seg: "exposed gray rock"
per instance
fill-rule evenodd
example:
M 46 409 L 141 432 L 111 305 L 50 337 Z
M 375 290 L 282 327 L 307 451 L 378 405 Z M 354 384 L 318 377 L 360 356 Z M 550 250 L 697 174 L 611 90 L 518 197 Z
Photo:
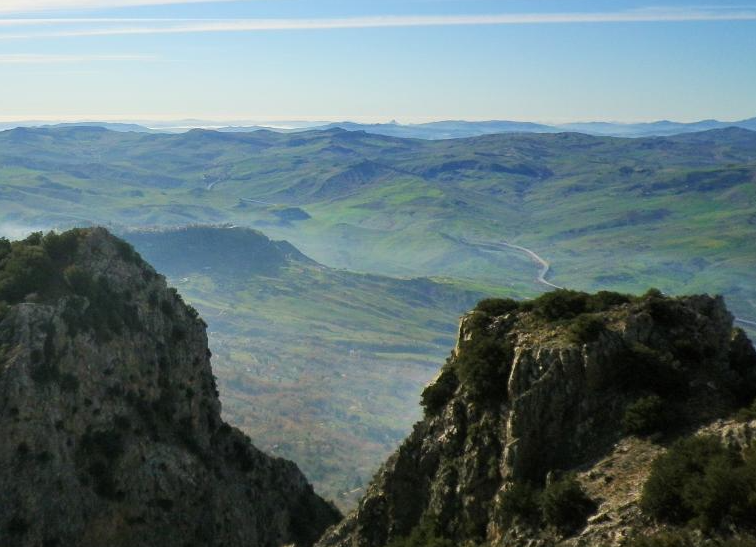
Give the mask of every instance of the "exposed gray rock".
M 665 403 L 677 418 L 671 429 L 681 433 L 725 415 L 749 396 L 753 397 L 756 360 L 750 343 L 734 326 L 721 298 L 698 296 L 675 299 L 653 295 L 614 305 L 589 316 L 601 326 L 591 335 L 590 322 L 582 331 L 579 322 L 567 320 L 544 320 L 526 306 L 498 316 L 476 311 L 463 318 L 457 348 L 431 388 L 436 402 L 426 409 L 425 417 L 379 471 L 356 510 L 327 532 L 317 547 L 382 547 L 395 539 L 406 537 L 420 524 L 431 521 L 440 535 L 459 545 L 484 543 L 496 546 L 619 545 L 632 528 L 646 524 L 636 504 L 652 461 L 663 449 L 649 440 L 626 436 L 621 423 L 627 406 L 648 392 L 665 392 Z M 512 524 L 501 511 L 502 494 L 516 481 L 542 486 L 565 471 L 574 471 L 597 507 L 582 529 L 564 533 Z M 478 386 L 464 379 L 461 368 L 475 366 L 486 343 L 503 354 L 496 371 L 472 375 Z M 732 426 L 726 436 L 735 439 L 750 439 L 751 429 Z M 458 383 L 448 379 L 456 374 Z
M 70 267 L 78 268 L 78 277 L 100 285 L 107 298 L 94 301 L 64 286 L 56 298 L 28 296 L 2 313 L 0 331 L 0 544 L 4 547 L 115 547 L 212 545 L 245 546 L 311 545 L 326 527 L 338 521 L 339 512 L 316 495 L 294 463 L 260 453 L 242 433 L 221 421 L 219 399 L 211 369 L 204 323 L 159 276 L 120 241 L 101 229 L 82 231 Z

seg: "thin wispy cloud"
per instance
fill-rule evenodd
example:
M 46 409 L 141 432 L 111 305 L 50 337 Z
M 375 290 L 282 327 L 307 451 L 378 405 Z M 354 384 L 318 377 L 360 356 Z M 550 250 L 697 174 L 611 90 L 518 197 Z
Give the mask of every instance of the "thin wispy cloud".
M 46 25 L 78 25 L 72 29 L 0 35 L 3 39 L 47 37 L 73 37 L 160 34 L 240 32 L 312 30 L 378 28 L 453 26 L 571 24 L 686 22 L 756 21 L 756 10 L 721 10 L 675 9 L 671 10 L 647 9 L 643 10 L 591 13 L 553 13 L 469 15 L 374 16 L 364 17 L 308 19 L 147 19 L 10 19 L 0 20 L 0 27 L 16 27 Z
M 161 5 L 174 5 L 204 3 L 228 2 L 233 0 L 1 0 L 0 5 L 0 13 L 5 14 L 39 12 L 44 11 L 57 11 L 91 9 L 101 9 L 127 7 L 137 7 Z
M 36 54 L 0 54 L 0 65 L 33 65 L 62 64 L 98 62 L 116 62 L 145 61 L 154 60 L 154 58 L 145 56 L 119 55 L 58 55 Z

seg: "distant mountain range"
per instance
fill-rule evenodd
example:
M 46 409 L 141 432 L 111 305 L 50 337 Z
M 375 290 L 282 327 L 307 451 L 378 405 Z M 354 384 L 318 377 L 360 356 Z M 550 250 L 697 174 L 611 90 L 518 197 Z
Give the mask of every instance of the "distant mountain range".
M 453 344 L 457 316 L 471 305 L 469 295 L 532 297 L 545 290 L 533 252 L 549 263 L 548 282 L 574 289 L 640 293 L 653 286 L 667 294 L 722 293 L 738 318 L 756 320 L 756 237 L 756 132 L 734 127 L 675 136 L 628 139 L 565 133 L 510 133 L 449 140 L 407 139 L 339 129 L 288 133 L 265 131 L 247 133 L 194 130 L 178 134 L 110 131 L 97 126 L 0 131 L 0 236 L 56 227 L 107 225 L 124 236 L 176 286 L 207 322 L 227 421 L 249 433 L 261 450 L 296 460 L 319 491 L 337 500 L 344 509 L 354 506 L 374 469 L 419 418 L 416 397 Z M 224 224 L 238 229 L 188 229 L 187 224 Z M 133 231 L 158 226 L 173 229 Z
M 363 131 L 374 134 L 394 137 L 433 140 L 464 138 L 503 133 L 550 133 L 573 132 L 591 135 L 635 138 L 640 137 L 666 136 L 734 127 L 756 131 L 756 117 L 748 119 L 728 122 L 711 119 L 688 123 L 670 121 L 666 120 L 640 123 L 594 122 L 582 122 L 552 125 L 514 121 L 475 121 L 453 120 L 414 124 L 401 124 L 397 122 L 369 124 L 348 121 L 338 122 L 270 122 L 270 124 L 247 124 L 225 125 L 221 122 L 195 119 L 170 122 L 117 123 L 92 121 L 64 123 L 51 125 L 38 121 L 31 121 L 0 123 L 0 130 L 18 127 L 69 127 L 73 126 L 100 127 L 119 132 L 160 133 L 180 133 L 199 128 L 231 133 L 243 133 L 264 130 L 286 133 L 339 128 L 351 131 Z

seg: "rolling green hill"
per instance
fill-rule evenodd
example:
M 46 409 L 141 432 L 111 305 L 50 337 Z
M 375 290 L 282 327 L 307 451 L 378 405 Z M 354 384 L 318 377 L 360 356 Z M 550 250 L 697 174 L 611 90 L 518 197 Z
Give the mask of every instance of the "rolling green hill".
M 210 325 L 227 416 L 250 433 L 264 449 L 296 459 L 321 490 L 347 507 L 364 479 L 413 422 L 416 396 L 448 349 L 457 314 L 468 306 L 461 294 L 506 294 L 528 298 L 548 289 L 535 278 L 543 266 L 524 250 L 528 249 L 549 263 L 548 280 L 575 289 L 641 292 L 654 285 L 666 293 L 724 293 L 730 309 L 743 319 L 756 320 L 756 132 L 728 129 L 670 137 L 625 139 L 574 134 L 511 134 L 438 141 L 410 140 L 335 129 L 291 134 L 269 132 L 225 133 L 198 130 L 179 135 L 113 132 L 93 127 L 42 128 L 0 132 L 0 236 L 35 229 L 99 223 L 118 230 L 224 223 L 255 228 L 297 246 L 269 242 L 254 232 L 226 230 L 218 243 L 213 232 L 181 231 L 133 233 L 127 236 L 200 310 Z M 391 279 L 385 276 L 441 278 L 446 282 Z
M 332 266 L 392 275 L 449 276 L 532 295 L 545 288 L 534 281 L 536 268 L 529 256 L 515 249 L 482 247 L 473 243 L 515 243 L 531 249 L 551 263 L 554 283 L 582 289 L 640 290 L 653 285 L 671 293 L 704 291 L 725 293 L 733 310 L 747 318 L 756 318 L 756 290 L 752 282 L 756 258 L 756 132 L 735 128 L 661 138 L 624 139 L 573 134 L 510 134 L 441 141 L 409 140 L 338 129 L 290 134 L 268 132 L 224 133 L 196 130 L 178 136 L 112 132 L 99 128 L 73 127 L 53 129 L 18 129 L 0 133 L 0 213 L 10 225 L 43 226 L 96 222 L 120 226 L 173 225 L 228 222 L 261 229 L 272 236 L 286 239 L 318 261 Z
M 416 406 L 422 386 L 435 376 L 438 364 L 454 344 L 459 315 L 483 295 L 451 284 L 427 279 L 397 279 L 330 269 L 308 258 L 286 242 L 273 242 L 254 229 L 197 226 L 170 230 L 132 231 L 123 234 L 155 268 L 169 276 L 169 281 L 197 309 L 208 324 L 214 371 L 218 377 L 225 417 L 250 435 L 262 450 L 295 460 L 320 492 L 347 508 L 364 493 L 362 489 L 377 467 L 420 416 Z

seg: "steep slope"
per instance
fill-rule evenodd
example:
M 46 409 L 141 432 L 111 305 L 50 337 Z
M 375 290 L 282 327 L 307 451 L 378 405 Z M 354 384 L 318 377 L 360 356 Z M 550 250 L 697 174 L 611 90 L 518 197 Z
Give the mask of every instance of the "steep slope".
M 318 497 L 294 463 L 266 455 L 255 448 L 244 434 L 220 420 L 220 404 L 210 364 L 204 322 L 129 245 L 100 229 L 70 231 L 61 235 L 34 235 L 22 242 L 0 241 L 0 439 L 0 543 L 4 546 L 174 546 L 197 545 L 250 546 L 311 545 L 325 527 L 339 519 L 338 511 Z
M 272 241 L 256 230 L 218 226 L 194 226 L 185 228 L 126 232 L 121 235 L 174 284 L 209 324 L 209 340 L 226 420 L 250 435 L 262 450 L 296 461 L 318 490 L 344 509 L 352 509 L 368 480 L 420 416 L 416 398 L 454 342 L 459 316 L 481 298 L 482 292 L 435 279 L 399 279 L 332 269 L 312 261 L 286 242 Z
M 651 463 L 670 439 L 728 414 L 756 395 L 756 353 L 741 331 L 732 329 L 732 319 L 720 298 L 696 296 L 671 299 L 653 291 L 638 299 L 608 292 L 593 296 L 558 290 L 528 303 L 494 300 L 485 301 L 461 323 L 459 343 L 437 379 L 423 393 L 425 417 L 377 475 L 357 509 L 318 543 L 319 547 L 446 546 L 485 542 L 494 546 L 574 544 L 605 547 L 619 544 L 634 532 L 651 529 L 638 510 L 640 490 L 649 473 Z M 577 484 L 566 472 L 584 470 Z M 655 434 L 647 441 L 630 433 Z

